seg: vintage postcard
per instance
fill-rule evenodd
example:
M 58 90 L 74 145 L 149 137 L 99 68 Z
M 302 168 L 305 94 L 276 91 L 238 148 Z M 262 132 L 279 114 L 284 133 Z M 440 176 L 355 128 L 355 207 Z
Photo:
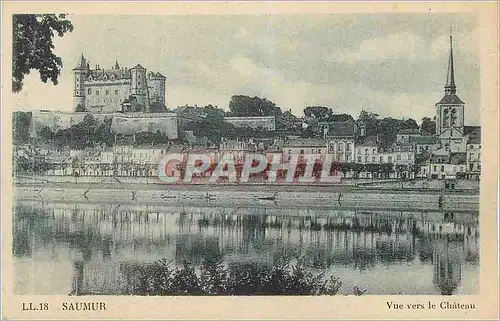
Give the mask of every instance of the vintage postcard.
M 13 319 L 498 319 L 498 2 L 304 2 L 2 2 L 2 13 L 2 318 Z

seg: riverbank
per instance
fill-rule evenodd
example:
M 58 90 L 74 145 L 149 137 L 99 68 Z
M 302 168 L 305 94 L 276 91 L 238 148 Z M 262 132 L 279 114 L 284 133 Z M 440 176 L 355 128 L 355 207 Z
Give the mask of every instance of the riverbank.
M 479 211 L 479 193 L 471 190 L 453 190 L 410 188 L 403 188 L 381 189 L 377 187 L 362 186 L 322 185 L 259 185 L 255 184 L 247 185 L 210 185 L 206 184 L 188 185 L 134 184 L 121 183 L 109 181 L 105 183 L 46 183 L 16 184 L 15 189 L 15 199 L 21 201 L 75 203 L 151 204 L 169 206 L 197 206 L 201 205 L 218 206 L 250 206 L 324 208 L 361 209 L 414 210 L 445 211 Z

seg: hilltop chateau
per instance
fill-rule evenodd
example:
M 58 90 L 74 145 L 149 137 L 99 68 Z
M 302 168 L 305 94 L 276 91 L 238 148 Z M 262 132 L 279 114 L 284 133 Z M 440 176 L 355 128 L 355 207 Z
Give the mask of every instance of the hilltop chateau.
M 88 61 L 82 53 L 78 63 L 73 70 L 74 78 L 73 77 L 74 87 L 73 93 L 74 101 L 74 111 L 78 112 L 83 111 L 102 113 L 125 112 L 160 112 L 164 110 L 165 102 L 165 95 L 166 77 L 158 72 L 149 72 L 139 64 L 130 69 L 119 65 L 118 60 L 111 69 L 103 69 L 97 64 L 92 70 Z

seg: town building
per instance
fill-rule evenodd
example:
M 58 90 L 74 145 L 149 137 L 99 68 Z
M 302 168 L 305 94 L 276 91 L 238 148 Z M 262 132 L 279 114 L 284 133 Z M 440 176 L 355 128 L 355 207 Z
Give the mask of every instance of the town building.
M 326 142 L 324 140 L 311 138 L 299 138 L 297 139 L 290 139 L 284 142 L 283 147 L 283 160 L 287 161 L 291 159 L 291 155 L 298 155 L 311 154 L 326 155 L 328 150 Z
M 432 153 L 436 151 L 438 147 L 438 141 L 437 136 L 432 135 L 429 135 L 425 136 L 415 136 L 410 138 L 410 143 L 414 144 L 414 149 L 416 154 L 428 153 Z
M 334 122 L 328 125 L 327 129 L 325 130 L 324 135 L 328 142 L 328 153 L 333 154 L 333 160 L 342 163 L 349 163 L 355 161 L 355 123 L 352 121 L 348 121 L 346 122 Z
M 378 163 L 378 156 L 379 140 L 377 136 L 368 136 L 364 137 L 359 137 L 356 143 L 355 148 L 355 162 L 361 164 Z
M 448 155 L 441 156 L 439 155 L 432 155 L 424 164 L 420 165 L 419 177 L 422 177 L 430 179 L 447 179 L 464 178 L 466 170 L 466 153 L 451 153 Z
M 166 85 L 166 77 L 158 72 L 149 72 L 139 64 L 132 68 L 123 67 L 116 62 L 114 66 L 109 69 L 104 69 L 97 65 L 92 69 L 89 62 L 82 54 L 77 65 L 73 70 L 74 78 L 74 89 L 73 93 L 74 101 L 74 111 L 86 111 L 98 113 L 107 112 L 107 113 L 122 112 L 144 112 L 159 111 L 156 105 L 165 106 Z

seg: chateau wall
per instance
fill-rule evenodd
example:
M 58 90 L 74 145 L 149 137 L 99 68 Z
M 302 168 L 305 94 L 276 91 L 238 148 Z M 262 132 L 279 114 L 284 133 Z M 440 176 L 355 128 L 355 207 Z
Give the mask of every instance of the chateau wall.
M 112 130 L 118 133 L 131 134 L 143 131 L 148 131 L 155 132 L 159 130 L 167 135 L 170 139 L 175 139 L 178 137 L 177 126 L 177 115 L 174 113 L 129 113 L 125 114 L 119 113 L 92 113 L 93 117 L 102 122 L 107 118 L 113 118 L 112 123 Z M 88 113 L 67 113 L 55 111 L 35 111 L 32 115 L 32 128 L 33 134 L 38 131 L 47 126 L 54 131 L 65 129 L 81 122 Z
M 269 130 L 273 131 L 276 129 L 275 120 L 275 116 L 263 116 L 261 117 L 226 117 L 223 119 L 227 122 L 232 124 L 237 127 L 242 127 L 247 126 L 254 129 L 260 126 Z
M 114 132 L 125 134 L 131 134 L 144 131 L 154 132 L 159 131 L 166 134 L 170 139 L 174 139 L 178 138 L 177 119 L 177 115 L 174 113 L 128 113 L 124 114 L 114 114 L 111 127 Z
M 130 80 L 123 79 L 116 81 L 99 81 L 85 82 L 85 107 L 92 112 L 115 112 L 121 109 L 120 105 L 130 94 Z

